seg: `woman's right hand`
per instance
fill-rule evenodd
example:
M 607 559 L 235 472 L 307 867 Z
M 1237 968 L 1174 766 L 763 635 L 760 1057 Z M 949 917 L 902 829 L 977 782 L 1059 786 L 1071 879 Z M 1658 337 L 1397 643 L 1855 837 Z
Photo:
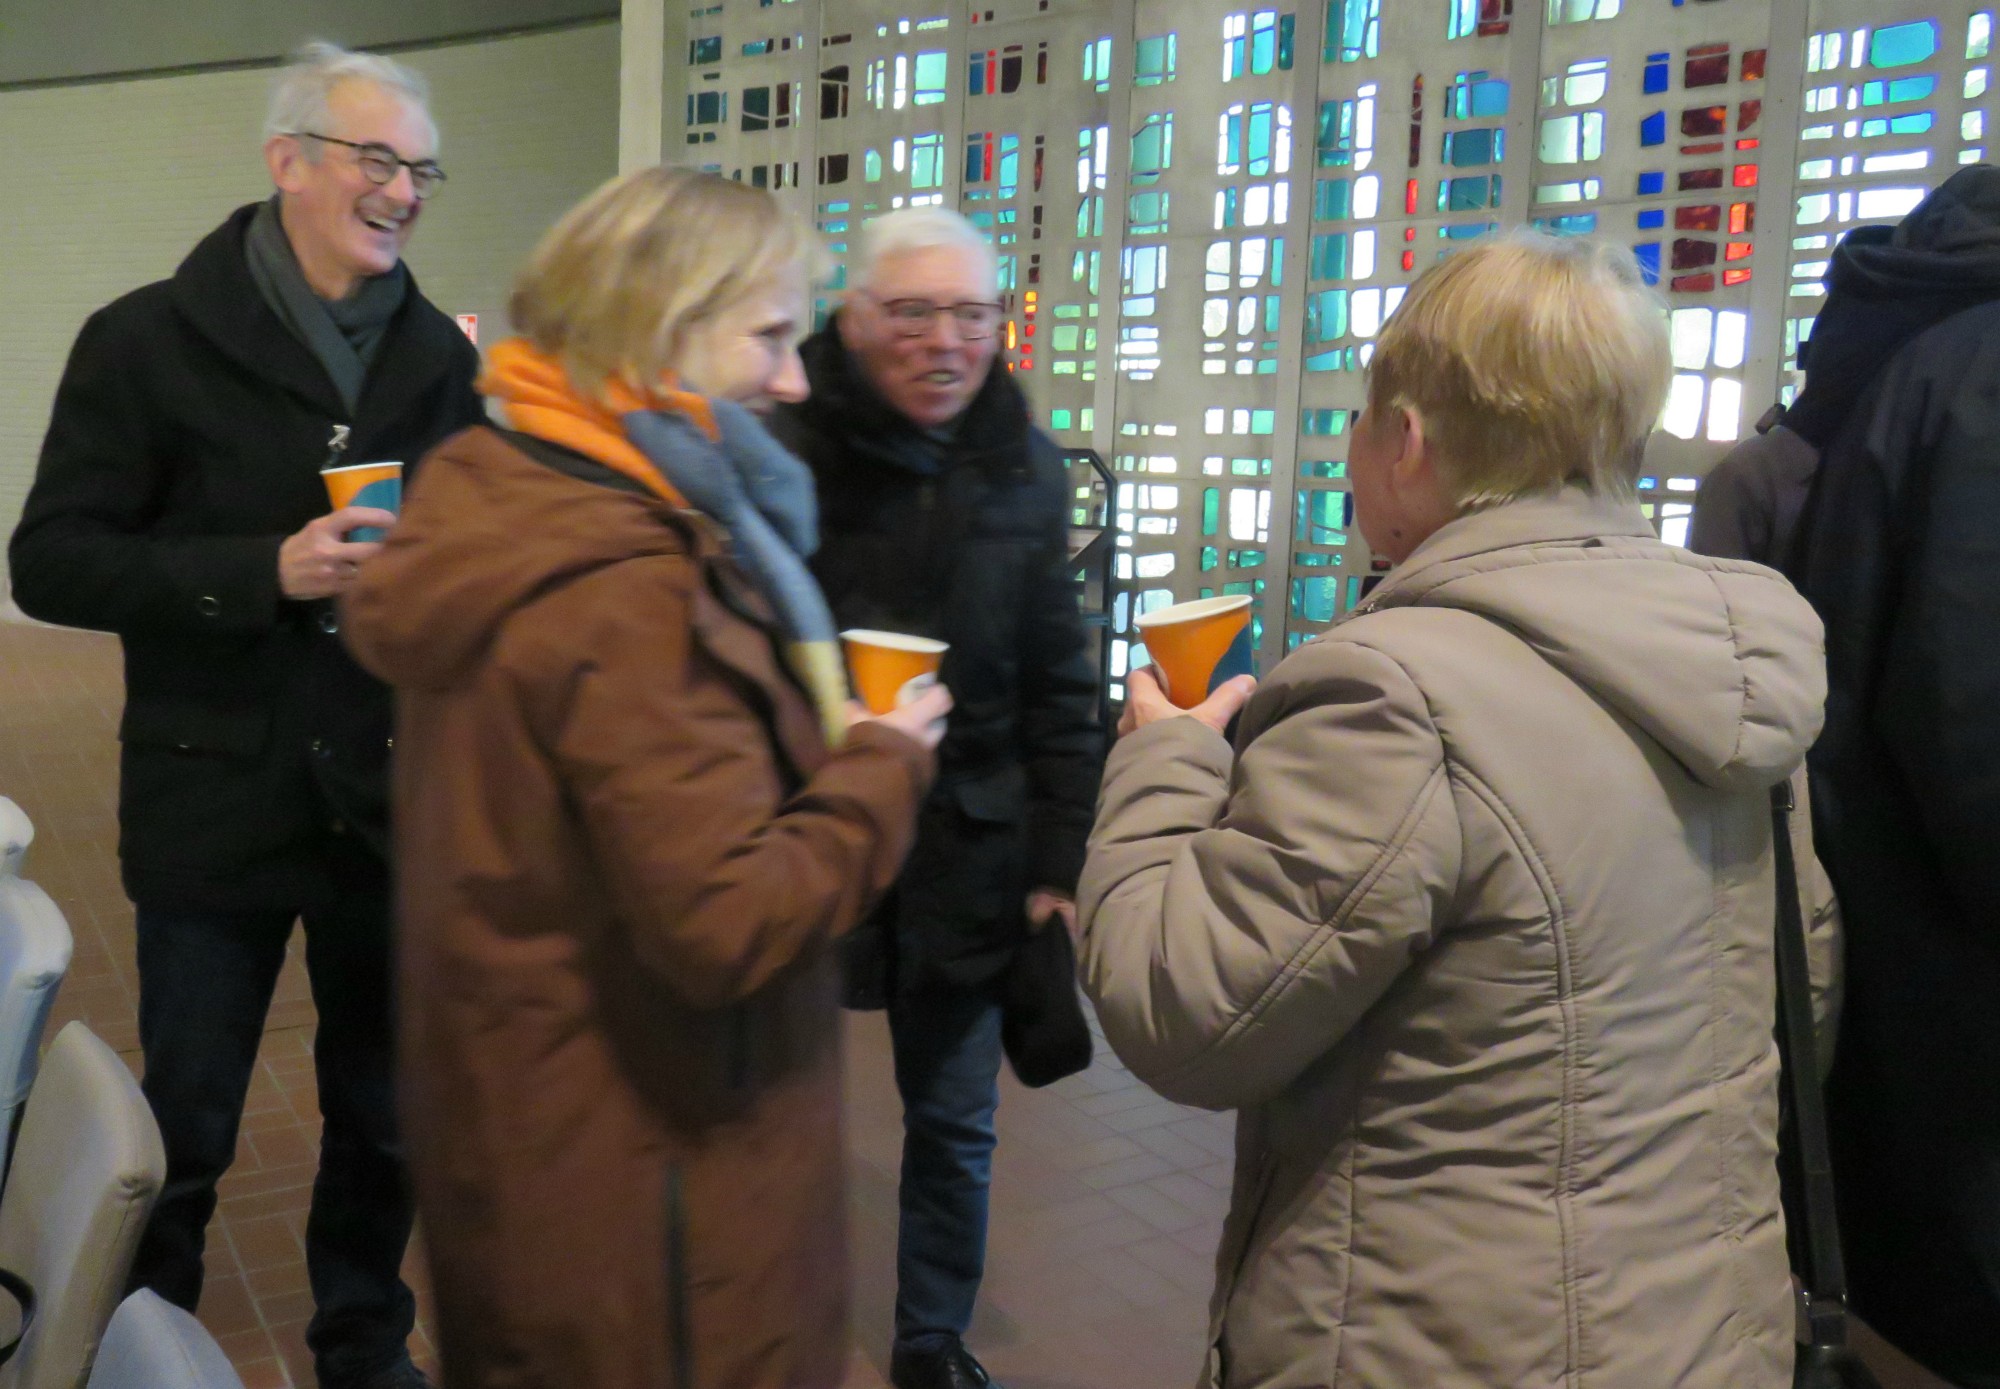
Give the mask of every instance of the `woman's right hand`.
M 928 750 L 935 750 L 944 735 L 947 716 L 953 708 L 953 698 L 944 686 L 934 684 L 908 702 L 885 714 L 871 714 L 860 703 L 849 704 L 849 727 L 864 723 L 877 723 L 910 737 Z

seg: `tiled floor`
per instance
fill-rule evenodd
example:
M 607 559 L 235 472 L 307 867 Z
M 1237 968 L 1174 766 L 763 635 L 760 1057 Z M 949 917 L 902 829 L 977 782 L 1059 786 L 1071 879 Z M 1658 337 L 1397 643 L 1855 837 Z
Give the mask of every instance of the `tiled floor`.
M 1230 1120 L 1169 1105 L 1138 1085 L 1100 1046 L 1099 1062 L 1083 1075 L 1036 1093 L 1004 1080 L 987 1284 L 969 1341 L 1010 1389 L 1168 1389 L 1193 1383 L 1203 1347 L 1211 1263 L 1230 1176 Z M 50 1029 L 81 1017 L 138 1069 L 132 914 L 119 886 L 115 856 L 116 724 L 122 689 L 117 645 L 111 638 L 9 623 L 0 611 L 0 791 L 24 806 L 39 827 L 27 870 L 60 904 L 77 936 L 74 960 Z M 201 1318 L 226 1348 L 249 1389 L 307 1389 L 315 1383 L 302 1335 L 311 1310 L 301 1243 L 319 1132 L 310 1049 L 314 1016 L 296 948 L 279 983 L 238 1146 L 210 1243 Z M 851 1016 L 848 1053 L 850 1179 L 857 1348 L 848 1389 L 882 1387 L 890 1316 L 900 1119 L 881 1014 Z M 1938 1389 L 1941 1384 L 1861 1328 L 1858 1339 L 1886 1389 Z M 406 1269 L 422 1314 L 411 1350 L 433 1372 L 423 1260 L 414 1248 Z
M 1030 1092 L 1004 1080 L 988 1278 L 970 1341 L 1009 1389 L 1163 1389 L 1192 1383 L 1202 1352 L 1211 1261 L 1230 1176 L 1230 1121 L 1167 1104 L 1140 1087 L 1101 1048 L 1098 1066 L 1047 1091 Z M 39 831 L 26 868 L 63 909 L 77 937 L 73 964 L 50 1028 L 81 1017 L 138 1069 L 132 911 L 120 890 L 115 855 L 116 724 L 122 692 L 117 644 L 110 638 L 0 620 L 0 791 L 26 808 Z M 311 1310 L 301 1244 L 319 1129 L 311 1059 L 312 1009 L 296 947 L 279 984 L 232 1169 L 211 1234 L 201 1318 L 230 1354 L 248 1389 L 314 1385 L 302 1334 Z M 901 1120 L 882 1015 L 851 1015 L 849 1026 L 849 1137 L 857 1350 L 849 1389 L 885 1384 Z M 423 1313 L 412 1348 L 419 1363 L 434 1371 L 422 1260 L 414 1250 L 406 1270 Z

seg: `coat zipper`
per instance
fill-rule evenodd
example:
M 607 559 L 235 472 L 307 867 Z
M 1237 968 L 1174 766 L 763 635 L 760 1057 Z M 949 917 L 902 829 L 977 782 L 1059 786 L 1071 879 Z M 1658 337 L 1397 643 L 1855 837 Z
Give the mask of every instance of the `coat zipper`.
M 670 1339 L 671 1381 L 674 1389 L 694 1389 L 692 1333 L 688 1294 L 687 1243 L 681 1165 L 672 1162 L 667 1169 L 665 1193 L 666 1240 L 667 1316 Z

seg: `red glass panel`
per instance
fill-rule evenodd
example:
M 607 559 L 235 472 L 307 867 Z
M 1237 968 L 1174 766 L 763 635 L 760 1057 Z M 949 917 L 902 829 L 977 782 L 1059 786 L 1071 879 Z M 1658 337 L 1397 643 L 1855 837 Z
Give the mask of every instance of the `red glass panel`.
M 1715 275 L 1711 272 L 1700 273 L 1673 277 L 1669 287 L 1675 292 L 1701 292 L 1712 291 L 1715 287 Z
M 1728 111 L 1725 105 L 1686 108 L 1681 114 L 1680 129 L 1683 136 L 1696 137 L 1719 135 L 1725 131 Z
M 1744 283 L 1750 280 L 1752 273 L 1749 268 L 1740 268 L 1736 269 L 1726 269 L 1723 273 L 1723 285 L 1732 286 Z
M 1674 225 L 1676 230 L 1715 232 L 1720 229 L 1722 208 L 1718 205 L 1682 206 L 1674 210 Z
M 1723 170 L 1719 167 L 1708 168 L 1681 171 L 1678 177 L 1678 190 L 1685 191 L 1721 188 Z
M 1758 149 L 1761 143 L 1760 139 L 1753 137 L 1739 139 L 1735 143 L 1736 150 L 1747 151 Z
M 1671 268 L 1675 270 L 1689 270 L 1714 264 L 1717 257 L 1716 243 L 1694 238 L 1677 238 L 1671 244 Z
M 1741 81 L 1761 80 L 1765 75 L 1766 49 L 1747 50 L 1742 56 L 1741 67 Z
M 1413 178 L 1406 181 L 1405 210 L 1407 215 L 1415 215 L 1418 209 L 1419 193 L 1419 181 Z
M 1754 230 L 1754 203 L 1735 203 L 1730 206 L 1729 230 L 1732 235 L 1740 235 Z
M 1754 126 L 1761 115 L 1762 103 L 1761 99 L 1750 99 L 1739 102 L 1737 127 L 1739 131 L 1747 130 Z
M 1739 164 L 1734 167 L 1732 178 L 1733 187 L 1756 187 L 1759 179 L 1759 166 L 1752 164 Z
M 1725 147 L 1725 141 L 1710 141 L 1697 144 L 1683 145 L 1680 151 L 1685 155 L 1703 155 L 1721 152 Z
M 1688 56 L 1684 69 L 1684 86 L 1690 88 L 1726 84 L 1730 78 L 1729 46 L 1725 43 L 1696 46 L 1687 50 Z
M 1414 270 L 1415 258 L 1413 250 L 1406 250 L 1402 254 L 1402 267 L 1405 272 Z
M 1726 245 L 1724 257 L 1725 261 L 1735 261 L 1749 258 L 1753 251 L 1752 243 L 1746 242 L 1730 242 Z

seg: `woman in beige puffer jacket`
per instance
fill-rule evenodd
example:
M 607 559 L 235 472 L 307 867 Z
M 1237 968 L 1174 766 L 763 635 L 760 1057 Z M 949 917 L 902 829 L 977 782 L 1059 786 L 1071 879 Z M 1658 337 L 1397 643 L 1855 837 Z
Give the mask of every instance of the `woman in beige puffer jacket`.
M 1280 663 L 1255 693 L 1241 680 L 1180 718 L 1145 671 L 1134 673 L 1124 737 L 1110 760 L 1083 890 L 1083 972 L 1110 1041 L 1134 1072 L 1170 1099 L 1239 1113 L 1235 1189 L 1221 1247 L 1204 1386 L 1267 1389 L 1780 1389 L 1790 1381 L 1792 1310 L 1776 1172 L 1777 1060 L 1773 1044 L 1773 872 L 1766 791 L 1795 767 L 1819 728 L 1824 684 L 1818 620 L 1780 576 L 1752 564 L 1703 559 L 1657 541 L 1632 491 L 1640 451 L 1670 373 L 1664 318 L 1622 250 L 1522 235 L 1463 251 L 1420 281 L 1380 340 L 1349 463 L 1360 527 L 1395 567 L 1363 605 Z M 1234 748 L 1217 732 L 1242 707 Z

